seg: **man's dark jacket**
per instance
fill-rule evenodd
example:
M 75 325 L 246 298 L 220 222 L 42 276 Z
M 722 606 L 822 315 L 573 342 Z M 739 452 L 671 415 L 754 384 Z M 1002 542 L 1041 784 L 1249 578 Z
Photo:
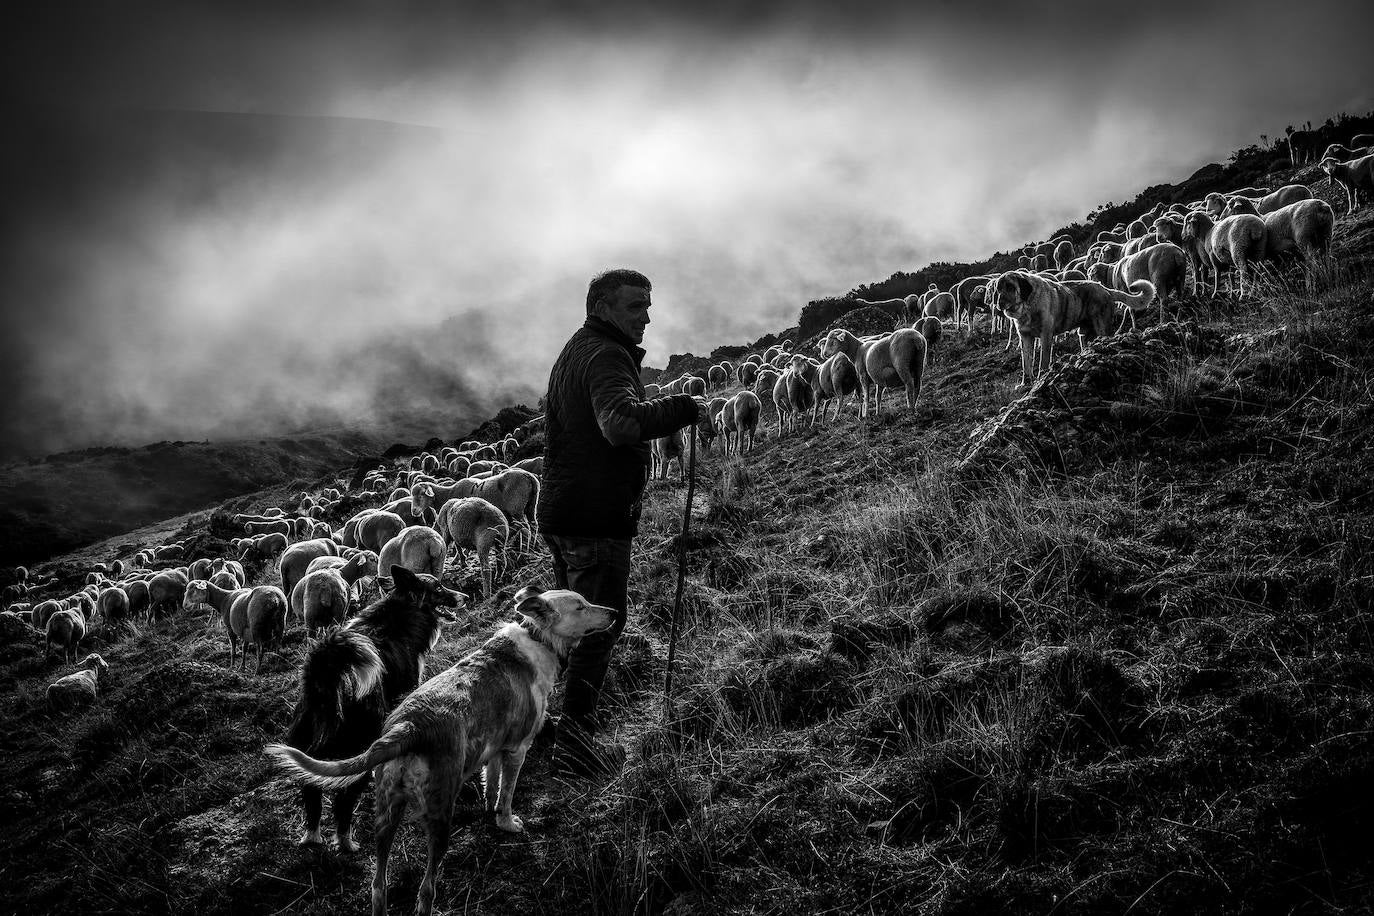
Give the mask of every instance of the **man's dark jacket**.
M 540 532 L 557 535 L 627 539 L 635 536 L 650 465 L 650 440 L 663 437 L 695 421 L 697 404 L 690 395 L 675 395 L 646 401 L 639 371 L 644 352 L 614 326 L 595 317 L 588 317 L 584 326 L 571 337 L 552 368 L 546 402 L 546 438 L 542 486 L 536 513 Z

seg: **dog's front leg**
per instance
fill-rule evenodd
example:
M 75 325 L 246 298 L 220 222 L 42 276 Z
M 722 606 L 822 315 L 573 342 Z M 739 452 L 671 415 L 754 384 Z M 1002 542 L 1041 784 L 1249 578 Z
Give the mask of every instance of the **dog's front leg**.
M 1054 342 L 1054 335 L 1052 331 L 1047 328 L 1042 332 L 1041 339 L 1040 358 L 1036 373 L 1037 377 L 1047 372 L 1052 364 L 1052 358 Z
M 502 755 L 499 798 L 496 821 L 499 828 L 509 832 L 523 832 L 523 821 L 512 813 L 512 800 L 518 776 L 530 744 L 526 742 L 514 749 L 508 750 Z

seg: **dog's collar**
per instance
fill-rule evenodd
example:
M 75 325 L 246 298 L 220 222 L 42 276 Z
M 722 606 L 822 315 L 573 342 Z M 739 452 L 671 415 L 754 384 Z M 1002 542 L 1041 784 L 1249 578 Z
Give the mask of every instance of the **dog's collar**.
M 520 615 L 520 625 L 530 639 L 546 648 L 555 658 L 561 672 L 566 665 L 566 654 L 545 634 L 544 629 L 537 624 L 533 619 L 525 615 Z

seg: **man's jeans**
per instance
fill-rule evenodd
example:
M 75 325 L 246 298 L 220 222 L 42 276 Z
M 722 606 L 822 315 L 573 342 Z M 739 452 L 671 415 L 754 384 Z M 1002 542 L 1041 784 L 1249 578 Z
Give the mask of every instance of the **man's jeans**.
M 610 630 L 583 637 L 571 653 L 568 661 L 560 733 L 579 730 L 588 740 L 595 732 L 598 724 L 596 713 L 601 690 L 614 646 L 626 623 L 631 552 L 631 540 L 547 535 L 543 536 L 551 551 L 556 586 L 577 592 L 592 603 L 612 608 L 615 612 Z

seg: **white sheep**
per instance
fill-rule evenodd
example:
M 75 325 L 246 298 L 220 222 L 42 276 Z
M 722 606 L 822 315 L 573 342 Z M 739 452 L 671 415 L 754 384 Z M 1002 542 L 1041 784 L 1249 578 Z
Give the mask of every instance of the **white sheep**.
M 1312 190 L 1304 184 L 1286 184 L 1273 194 L 1266 194 L 1260 198 L 1250 198 L 1244 195 L 1233 195 L 1227 199 L 1226 206 L 1221 212 L 1222 217 L 1234 216 L 1238 213 L 1252 213 L 1258 216 L 1265 216 L 1299 201 L 1312 201 Z
M 378 556 L 370 551 L 359 551 L 346 560 L 340 557 L 326 556 L 313 560 L 306 574 L 298 580 L 290 597 L 291 610 L 303 619 L 309 635 L 313 635 L 316 629 L 343 621 L 348 615 L 350 593 L 354 584 L 363 578 L 378 575 Z
M 832 355 L 821 364 L 817 373 L 818 399 L 828 401 L 833 400 L 836 406 L 833 420 L 837 420 L 846 398 L 860 389 L 857 368 L 847 354 L 840 352 Z
M 932 315 L 927 315 L 916 321 L 913 327 L 922 335 L 926 342 L 927 366 L 933 366 L 936 358 L 936 347 L 943 335 L 943 323 L 940 318 Z
M 417 573 L 423 573 L 442 578 L 445 563 L 446 547 L 443 539 L 439 532 L 427 526 L 415 525 L 406 528 L 386 543 L 378 553 L 379 569 L 388 570 L 395 564 Z
M 79 706 L 94 703 L 98 696 L 98 686 L 100 677 L 110 666 L 97 654 L 92 653 L 82 660 L 79 671 L 64 677 L 49 685 L 46 692 L 47 703 L 53 711 L 69 710 Z
M 723 412 L 729 412 L 734 433 L 736 437 L 735 452 L 738 454 L 752 450 L 762 411 L 761 401 L 753 391 L 747 390 L 738 393 L 732 398 Z
M 277 586 L 258 586 L 235 598 L 230 607 L 229 630 L 231 642 L 231 669 L 233 665 L 235 641 L 241 642 L 243 646 L 241 669 L 246 670 L 247 649 L 251 645 L 256 647 L 255 676 L 259 673 L 264 649 L 284 633 L 288 606 L 286 596 Z
M 169 569 L 157 574 L 148 580 L 149 600 L 148 615 L 153 618 L 157 618 L 165 608 L 181 605 L 189 578 L 181 570 Z
M 1113 265 L 1110 286 L 1122 292 L 1130 293 L 1135 283 L 1140 280 L 1150 280 L 1159 296 L 1162 313 L 1163 304 L 1171 292 L 1179 297 L 1183 297 L 1187 268 L 1187 256 L 1181 247 L 1165 241 L 1128 256 Z
M 1359 203 L 1359 194 L 1361 190 L 1374 191 L 1374 155 L 1366 155 L 1349 161 L 1339 161 L 1333 157 L 1324 158 L 1320 164 L 1321 169 L 1335 182 L 1339 182 L 1347 193 L 1349 215 Z
M 495 553 L 497 565 L 503 565 L 505 545 L 510 534 L 505 514 L 496 506 L 481 497 L 467 497 L 448 501 L 439 512 L 439 530 L 446 548 L 450 546 L 455 547 L 455 561 L 461 567 L 465 562 L 464 550 L 469 549 L 476 551 L 485 594 L 492 594 L 491 557 Z
M 85 621 L 78 610 L 66 609 L 53 614 L 47 621 L 45 645 L 49 652 L 55 647 L 61 650 L 63 661 L 75 662 L 80 642 L 86 635 Z
M 101 590 L 95 604 L 95 609 L 105 626 L 117 625 L 132 616 L 132 603 L 129 595 L 125 588 L 119 585 L 113 585 Z M 144 585 L 145 595 L 148 587 Z
M 882 392 L 888 387 L 903 387 L 908 405 L 914 412 L 919 395 L 926 355 L 924 338 L 914 329 L 901 329 L 863 341 L 844 329 L 834 329 L 828 333 L 821 346 L 821 356 L 826 359 L 838 352 L 844 352 L 854 364 L 859 378 L 861 393 L 860 417 L 867 417 L 869 413 L 869 388 L 874 388 L 874 413 L 880 412 Z
M 511 525 L 520 532 L 523 549 L 528 549 L 533 541 L 535 523 L 535 513 L 540 491 L 539 477 L 526 470 L 509 468 L 467 487 L 460 495 L 479 497 L 498 507 L 505 515 Z
M 1220 274 L 1223 269 L 1234 267 L 1239 277 L 1238 294 L 1244 297 L 1249 265 L 1262 261 L 1265 256 L 1266 231 L 1262 218 L 1255 215 L 1241 214 L 1225 218 L 1215 224 L 1205 212 L 1196 212 L 1189 215 L 1185 223 L 1184 241 L 1189 243 L 1194 265 L 1194 294 L 1204 267 L 1213 275 L 1213 296 L 1217 295 Z
M 188 583 L 183 600 L 183 609 L 188 611 L 201 605 L 208 605 L 218 613 L 220 621 L 231 637 L 231 667 L 233 667 L 236 643 L 231 624 L 231 613 L 233 603 L 240 598 L 246 598 L 253 590 L 243 587 L 225 587 L 208 580 L 194 580 Z
M 317 538 L 311 540 L 298 542 L 283 552 L 278 562 L 278 568 L 283 592 L 289 596 L 293 594 L 296 584 L 304 577 L 311 562 L 317 558 L 327 556 L 335 557 L 339 555 L 339 545 L 330 538 Z

